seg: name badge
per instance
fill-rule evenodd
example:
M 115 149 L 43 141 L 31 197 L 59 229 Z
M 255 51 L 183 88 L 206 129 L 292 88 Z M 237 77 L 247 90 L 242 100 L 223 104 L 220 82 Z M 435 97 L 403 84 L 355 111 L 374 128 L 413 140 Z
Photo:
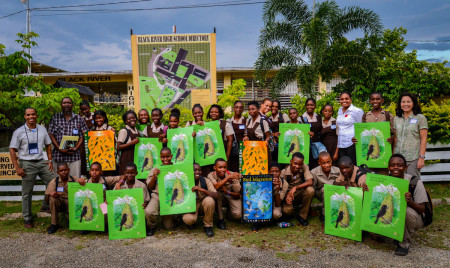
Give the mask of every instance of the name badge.
M 30 143 L 28 146 L 29 150 L 29 154 L 38 154 L 38 144 L 36 143 Z
M 242 130 L 246 129 L 245 128 L 245 125 L 239 125 L 239 129 Z
M 78 129 L 73 129 L 73 135 L 78 135 L 79 133 Z
M 59 193 L 63 193 L 64 191 L 64 187 L 57 187 L 57 192 Z
M 336 129 L 336 125 L 331 125 L 331 129 Z
M 311 129 L 312 125 L 310 122 L 310 125 L 309 123 Z
M 106 188 L 106 187 L 103 183 L 103 190 L 107 189 Z
M 410 124 L 416 124 L 418 120 L 416 119 L 411 119 L 410 122 Z

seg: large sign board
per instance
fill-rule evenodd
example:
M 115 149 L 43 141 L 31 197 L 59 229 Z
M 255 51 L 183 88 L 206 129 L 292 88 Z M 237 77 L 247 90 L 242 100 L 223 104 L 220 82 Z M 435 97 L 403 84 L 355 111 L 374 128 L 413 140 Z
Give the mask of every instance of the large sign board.
M 210 34 L 178 34 L 156 35 L 131 35 L 134 94 L 135 98 L 134 103 L 136 110 L 144 108 L 150 110 L 155 107 L 163 109 L 171 108 L 178 104 L 190 109 L 196 102 L 206 106 L 216 102 L 216 58 L 215 33 Z

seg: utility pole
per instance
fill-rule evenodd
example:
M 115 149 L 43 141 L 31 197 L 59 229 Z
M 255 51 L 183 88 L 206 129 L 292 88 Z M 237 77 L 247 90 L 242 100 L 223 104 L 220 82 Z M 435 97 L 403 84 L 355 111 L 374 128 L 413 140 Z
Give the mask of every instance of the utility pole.
M 26 23 L 26 32 L 28 35 L 31 31 L 31 15 L 30 4 L 30 0 L 20 0 L 20 1 L 25 7 L 27 12 Z M 31 65 L 32 61 L 31 58 L 28 58 L 29 65 L 28 68 L 27 72 L 29 76 L 31 73 Z M 31 57 L 31 45 L 29 44 L 30 45 L 28 49 L 28 53 Z

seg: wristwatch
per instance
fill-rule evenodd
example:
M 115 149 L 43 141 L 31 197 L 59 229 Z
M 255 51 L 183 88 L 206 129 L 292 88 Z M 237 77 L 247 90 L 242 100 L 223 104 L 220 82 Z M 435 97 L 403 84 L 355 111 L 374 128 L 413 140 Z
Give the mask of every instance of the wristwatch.
M 419 155 L 419 158 L 421 158 L 425 159 L 425 155 Z

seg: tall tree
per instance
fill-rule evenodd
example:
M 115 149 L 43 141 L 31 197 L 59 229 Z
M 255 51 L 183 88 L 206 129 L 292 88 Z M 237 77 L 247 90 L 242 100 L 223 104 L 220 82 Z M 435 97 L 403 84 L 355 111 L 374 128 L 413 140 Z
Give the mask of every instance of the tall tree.
M 31 32 L 27 34 L 18 34 L 19 39 L 15 41 L 20 44 L 23 49 L 7 55 L 5 54 L 6 47 L 0 43 L 0 124 L 6 126 L 17 128 L 24 120 L 23 114 L 25 109 L 29 107 L 33 107 L 37 110 L 39 123 L 48 123 L 53 114 L 60 111 L 60 103 L 63 97 L 72 97 L 74 104 L 79 104 L 81 100 L 77 89 L 57 89 L 50 85 L 44 84 L 42 76 L 30 75 L 24 75 L 29 65 L 28 59 L 33 58 L 25 51 L 30 47 L 38 44 L 32 39 L 38 37 L 38 34 Z M 26 91 L 33 91 L 39 93 L 39 97 L 28 97 L 25 95 Z
M 354 30 L 362 30 L 365 35 L 376 36 L 380 34 L 382 26 L 378 15 L 373 11 L 355 6 L 340 8 L 335 1 L 326 1 L 317 4 L 310 10 L 304 0 L 269 0 L 264 4 L 263 17 L 264 25 L 259 38 L 259 56 L 255 64 L 256 75 L 260 81 L 264 81 L 268 70 L 275 68 L 280 68 L 273 79 L 271 95 L 277 95 L 287 85 L 296 80 L 304 95 L 315 96 L 317 92 L 316 87 L 321 73 L 329 73 L 335 71 L 338 66 L 350 62 L 358 62 L 366 64 L 363 56 L 350 50 L 345 54 L 333 54 L 333 46 L 341 41 L 343 36 Z

